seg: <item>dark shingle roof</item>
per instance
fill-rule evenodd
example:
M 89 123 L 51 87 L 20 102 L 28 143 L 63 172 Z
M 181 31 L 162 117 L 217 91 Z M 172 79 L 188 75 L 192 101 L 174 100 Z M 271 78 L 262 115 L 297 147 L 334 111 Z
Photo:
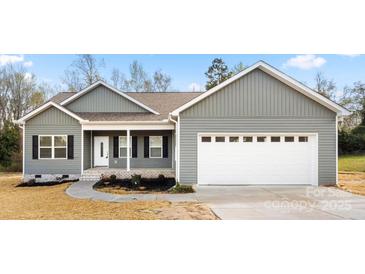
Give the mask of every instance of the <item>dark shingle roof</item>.
M 76 92 L 59 92 L 59 93 L 49 99 L 48 101 L 52 101 L 59 104 L 63 101 L 76 94 Z
M 199 92 L 125 92 L 127 95 L 160 113 L 160 116 L 149 112 L 143 113 L 122 113 L 118 112 L 114 113 L 88 112 L 76 112 L 74 113 L 86 120 L 95 121 L 157 121 L 167 119 L 169 113 L 203 93 Z M 73 92 L 60 92 L 49 100 L 59 104 L 63 101 L 77 93 Z

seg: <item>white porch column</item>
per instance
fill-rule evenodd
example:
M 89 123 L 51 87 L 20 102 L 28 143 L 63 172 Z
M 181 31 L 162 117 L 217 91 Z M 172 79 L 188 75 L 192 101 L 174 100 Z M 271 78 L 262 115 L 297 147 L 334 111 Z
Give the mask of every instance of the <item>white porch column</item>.
M 130 171 L 130 131 L 131 130 L 127 129 L 127 171 Z

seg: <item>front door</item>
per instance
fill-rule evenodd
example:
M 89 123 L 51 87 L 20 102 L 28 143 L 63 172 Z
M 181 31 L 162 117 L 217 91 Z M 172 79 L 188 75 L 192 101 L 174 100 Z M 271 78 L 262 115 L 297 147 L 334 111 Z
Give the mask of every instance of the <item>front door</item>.
M 109 156 L 109 137 L 107 136 L 95 136 L 94 139 L 94 166 L 108 166 Z

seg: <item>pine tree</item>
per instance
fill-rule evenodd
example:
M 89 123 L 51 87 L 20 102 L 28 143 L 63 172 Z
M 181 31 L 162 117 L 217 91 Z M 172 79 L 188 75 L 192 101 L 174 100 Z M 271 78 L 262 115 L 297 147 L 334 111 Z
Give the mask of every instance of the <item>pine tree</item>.
M 208 68 L 208 70 L 205 74 L 208 79 L 208 80 L 205 86 L 207 91 L 208 90 L 216 86 L 231 77 L 233 73 L 229 70 L 227 65 L 225 63 L 221 58 L 216 58 L 212 61 L 212 65 Z

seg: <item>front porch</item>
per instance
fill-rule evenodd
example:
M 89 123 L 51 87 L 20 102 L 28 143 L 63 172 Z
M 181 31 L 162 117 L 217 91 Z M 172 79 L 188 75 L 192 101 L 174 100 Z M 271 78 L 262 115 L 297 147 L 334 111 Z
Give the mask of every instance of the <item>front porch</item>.
M 155 178 L 159 176 L 159 175 L 163 175 L 170 178 L 175 176 L 175 170 L 172 168 L 133 168 L 129 170 L 122 168 L 95 167 L 94 168 L 90 168 L 84 171 L 80 180 L 88 181 L 91 180 L 99 180 L 103 176 L 116 175 L 118 179 L 123 179 L 130 178 L 134 174 L 140 175 L 145 178 Z

